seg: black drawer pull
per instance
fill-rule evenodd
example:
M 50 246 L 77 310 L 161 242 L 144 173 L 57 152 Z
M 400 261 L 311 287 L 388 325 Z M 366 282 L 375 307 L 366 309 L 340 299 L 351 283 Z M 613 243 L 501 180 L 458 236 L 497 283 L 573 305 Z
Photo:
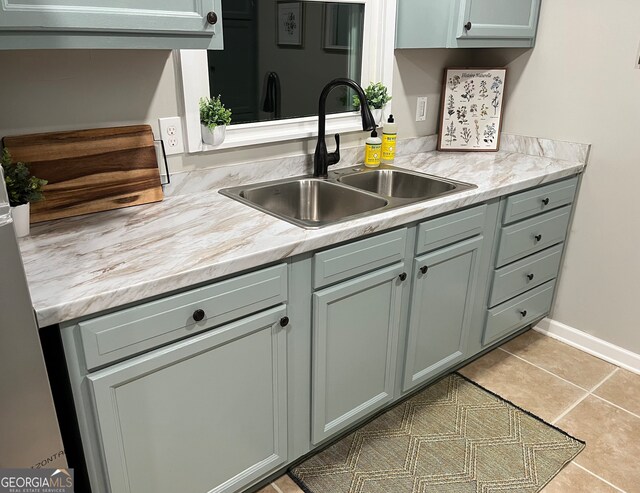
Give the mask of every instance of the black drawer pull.
M 192 316 L 195 321 L 198 322 L 202 321 L 205 317 L 206 315 L 203 309 L 198 309 L 196 310 L 195 310 Z
M 472 23 L 469 21 L 463 26 L 465 30 L 470 31 L 472 28 Z
M 405 273 L 401 273 L 399 276 L 400 281 L 405 281 L 407 278 L 407 274 Z
M 522 317 L 526 317 L 527 315 L 527 310 L 523 310 L 521 311 L 520 312 L 520 313 Z
M 280 322 L 280 326 L 282 327 L 286 327 L 289 323 L 289 317 L 285 316 L 286 317 L 281 318 Z
M 534 236 L 534 238 L 536 242 L 540 242 L 542 239 L 542 234 L 538 234 Z
M 428 271 L 428 266 L 422 266 L 420 269 L 420 271 L 422 274 L 426 274 Z
M 533 280 L 534 278 L 534 274 L 530 273 L 532 274 L 527 274 L 527 276 L 526 276 L 529 281 Z
M 546 198 L 542 199 L 543 206 L 544 204 L 545 206 L 549 204 L 550 200 L 549 198 Z
M 212 11 L 208 13 L 206 17 L 208 24 L 213 25 L 214 25 L 217 23 L 218 19 L 218 17 L 216 13 Z

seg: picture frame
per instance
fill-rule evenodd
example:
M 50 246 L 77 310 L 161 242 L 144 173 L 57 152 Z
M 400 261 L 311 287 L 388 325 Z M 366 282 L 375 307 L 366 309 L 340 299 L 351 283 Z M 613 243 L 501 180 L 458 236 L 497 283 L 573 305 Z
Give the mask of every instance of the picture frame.
M 297 1 L 292 2 L 288 1 L 284 1 L 276 3 L 276 20 L 277 46 L 284 47 L 303 48 L 304 21 L 304 9 L 303 2 Z
M 495 152 L 499 149 L 504 103 L 504 94 L 507 72 L 506 68 L 446 68 L 444 74 L 437 150 L 442 151 L 481 152 Z
M 348 51 L 350 47 L 349 44 L 348 34 L 346 39 L 341 39 L 341 32 L 340 28 L 341 15 L 344 15 L 344 10 L 352 7 L 348 4 L 330 3 L 325 3 L 323 7 L 323 49 L 327 51 Z

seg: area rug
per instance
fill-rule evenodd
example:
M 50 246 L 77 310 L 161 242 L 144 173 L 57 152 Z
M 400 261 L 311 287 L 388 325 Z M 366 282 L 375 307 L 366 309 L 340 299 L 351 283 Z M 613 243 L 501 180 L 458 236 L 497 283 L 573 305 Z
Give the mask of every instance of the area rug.
M 568 463 L 580 453 L 585 444 L 481 387 L 458 374 L 452 374 L 391 409 L 359 429 L 289 471 L 289 475 L 305 491 L 311 493 L 407 493 L 538 492 Z

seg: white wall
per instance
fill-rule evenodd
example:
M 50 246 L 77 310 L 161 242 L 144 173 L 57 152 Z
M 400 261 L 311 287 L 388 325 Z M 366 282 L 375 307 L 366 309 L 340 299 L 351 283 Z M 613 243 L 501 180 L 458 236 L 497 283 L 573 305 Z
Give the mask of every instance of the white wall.
M 180 107 L 178 89 L 180 83 L 177 79 L 171 51 L 83 50 L 35 50 L 31 51 L 0 51 L 0 137 L 29 133 L 144 123 L 151 124 L 157 137 L 157 118 L 178 115 Z M 399 123 L 399 138 L 427 135 L 435 133 L 442 73 L 445 66 L 461 64 L 470 53 L 465 50 L 405 50 L 396 52 L 394 72 L 393 109 Z M 176 156 L 170 157 L 170 168 L 174 171 L 271 158 L 313 152 L 315 140 L 301 140 L 256 147 L 219 151 L 198 155 Z M 422 95 L 430 96 L 427 122 L 414 122 L 417 97 Z M 343 136 L 343 146 L 360 145 L 366 136 L 362 131 Z M 332 138 L 328 145 L 333 149 Z
M 543 0 L 536 48 L 532 51 L 485 50 L 482 63 L 509 63 L 507 102 L 503 128 L 505 132 L 593 144 L 577 207 L 558 295 L 552 318 L 634 352 L 640 354 L 640 255 L 638 251 L 640 244 L 640 72 L 637 67 L 640 38 L 640 2 L 633 0 Z

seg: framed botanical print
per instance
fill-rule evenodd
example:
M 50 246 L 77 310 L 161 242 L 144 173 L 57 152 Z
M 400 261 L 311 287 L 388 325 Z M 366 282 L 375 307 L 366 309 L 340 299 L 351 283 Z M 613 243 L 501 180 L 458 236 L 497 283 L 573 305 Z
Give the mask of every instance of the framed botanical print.
M 446 68 L 444 78 L 441 114 L 437 149 L 443 151 L 497 151 L 499 146 L 503 109 L 503 102 L 506 74 L 506 68 Z
M 303 47 L 303 3 L 299 1 L 293 2 L 278 2 L 276 5 L 277 11 L 276 15 L 277 23 L 277 42 L 278 46 L 287 47 Z

